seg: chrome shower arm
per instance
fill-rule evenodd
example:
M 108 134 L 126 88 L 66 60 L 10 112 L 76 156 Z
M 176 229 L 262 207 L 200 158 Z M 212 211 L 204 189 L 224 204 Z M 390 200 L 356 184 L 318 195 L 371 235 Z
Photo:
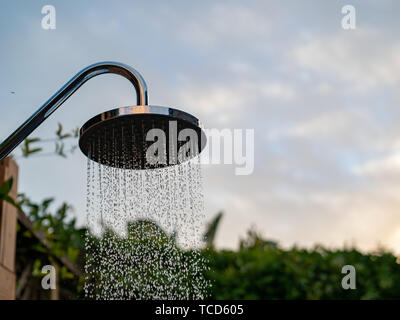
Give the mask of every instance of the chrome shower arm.
M 132 83 L 136 90 L 137 98 L 137 105 L 148 105 L 147 86 L 142 76 L 134 69 L 124 64 L 116 62 L 101 62 L 89 66 L 78 73 L 46 102 L 29 118 L 5 140 L 0 144 L 0 161 L 8 155 L 31 133 L 44 121 L 79 88 L 88 80 L 98 75 L 108 73 L 118 74 L 126 78 Z

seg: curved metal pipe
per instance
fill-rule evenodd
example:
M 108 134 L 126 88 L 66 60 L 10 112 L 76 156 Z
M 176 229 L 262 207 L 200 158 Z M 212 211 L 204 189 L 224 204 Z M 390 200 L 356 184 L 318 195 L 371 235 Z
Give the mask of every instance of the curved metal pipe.
M 116 62 L 101 62 L 89 66 L 78 73 L 58 91 L 47 101 L 29 118 L 5 140 L 0 144 L 0 161 L 8 155 L 31 133 L 45 120 L 79 88 L 88 80 L 98 75 L 108 73 L 118 74 L 126 78 L 132 83 L 136 90 L 137 98 L 137 105 L 148 105 L 148 101 L 147 86 L 143 78 L 138 71 L 124 64 Z

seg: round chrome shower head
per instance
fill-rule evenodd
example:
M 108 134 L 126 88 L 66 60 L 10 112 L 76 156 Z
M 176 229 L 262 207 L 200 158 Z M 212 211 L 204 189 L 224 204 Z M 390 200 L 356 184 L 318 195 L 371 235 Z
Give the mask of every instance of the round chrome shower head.
M 80 130 L 79 146 L 82 152 L 89 158 L 94 161 L 108 166 L 127 169 L 143 169 L 160 168 L 182 163 L 198 155 L 205 147 L 206 139 L 202 126 L 197 118 L 183 111 L 167 107 L 143 105 L 118 108 L 102 113 L 94 117 L 85 123 Z

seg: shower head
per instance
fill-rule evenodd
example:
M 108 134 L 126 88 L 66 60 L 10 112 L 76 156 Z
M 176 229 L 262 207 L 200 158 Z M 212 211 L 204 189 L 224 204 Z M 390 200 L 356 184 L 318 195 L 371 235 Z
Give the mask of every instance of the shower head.
M 205 135 L 197 118 L 185 112 L 173 108 L 158 106 L 142 105 L 138 106 L 131 106 L 114 109 L 97 115 L 85 123 L 80 130 L 79 148 L 91 160 L 108 166 L 126 169 L 145 169 L 160 168 L 182 163 L 196 156 L 203 150 L 206 140 Z
M 140 73 L 128 66 L 117 62 L 101 62 L 89 66 L 80 71 L 7 138 L 0 145 L 0 161 L 9 154 L 78 89 L 87 81 L 96 76 L 108 73 L 118 74 L 129 80 L 135 88 L 137 97 L 137 105 L 111 110 L 98 115 L 84 124 L 80 131 L 79 146 L 83 153 L 92 160 L 113 167 L 131 169 L 142 169 L 163 167 L 181 163 L 194 157 L 202 151 L 206 142 L 205 135 L 197 118 L 185 112 L 167 107 L 149 106 L 146 83 Z

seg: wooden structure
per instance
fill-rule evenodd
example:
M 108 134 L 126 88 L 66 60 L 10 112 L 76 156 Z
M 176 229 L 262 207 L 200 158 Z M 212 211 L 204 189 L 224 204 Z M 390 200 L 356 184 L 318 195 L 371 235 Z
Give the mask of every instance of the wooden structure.
M 0 299 L 6 299 L 11 300 L 15 298 L 15 286 L 16 282 L 15 271 L 16 232 L 18 211 L 16 207 L 5 201 L 1 201 L 0 204 Z M 8 195 L 16 201 L 17 195 L 18 167 L 13 158 L 7 158 L 0 162 L 0 185 L 1 185 L 10 178 L 13 177 L 13 183 L 11 191 Z
M 17 236 L 28 230 L 32 235 L 31 241 L 41 244 L 45 250 L 44 254 L 51 256 L 52 264 L 57 270 L 61 267 L 66 267 L 78 280 L 82 275 L 82 271 L 64 255 L 60 256 L 56 256 L 51 253 L 50 243 L 47 241 L 45 233 L 41 230 L 34 227 L 34 225 L 27 215 L 8 202 L 4 201 L 0 201 L 0 300 L 29 299 L 37 299 L 43 296 L 43 290 L 40 286 L 40 278 L 36 278 L 32 276 L 32 269 L 33 261 L 26 261 L 27 248 L 23 246 L 17 248 Z M 0 186 L 12 177 L 13 183 L 9 196 L 16 201 L 17 197 L 18 166 L 12 158 L 7 158 L 0 162 Z M 69 295 L 60 283 L 57 274 L 57 282 L 56 289 L 46 291 L 47 299 L 56 300 L 65 297 Z M 20 232 L 16 233 L 18 224 Z

